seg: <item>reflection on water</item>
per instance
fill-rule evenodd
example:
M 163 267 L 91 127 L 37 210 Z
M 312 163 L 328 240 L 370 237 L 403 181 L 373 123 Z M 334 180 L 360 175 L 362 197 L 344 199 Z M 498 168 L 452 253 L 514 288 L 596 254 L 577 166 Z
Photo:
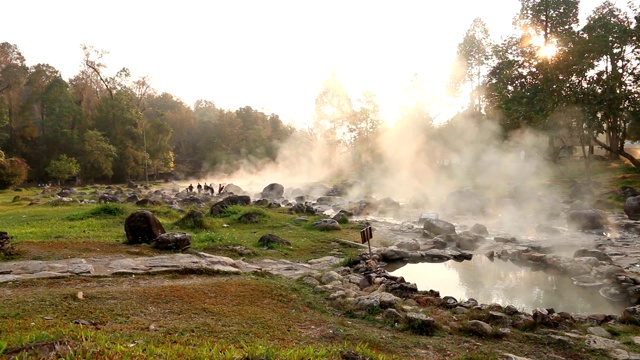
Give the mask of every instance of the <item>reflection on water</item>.
M 529 312 L 536 308 L 552 308 L 557 312 L 563 311 L 576 314 L 621 314 L 625 305 L 613 303 L 599 295 L 597 289 L 581 288 L 574 285 L 569 277 L 562 275 L 553 275 L 540 270 L 519 266 L 511 262 L 498 259 L 493 261 L 483 256 L 474 256 L 472 260 L 460 262 L 397 264 L 390 265 L 387 269 L 392 275 L 404 277 L 405 280 L 416 284 L 419 290 L 438 290 L 441 296 L 454 296 L 458 301 L 473 298 L 480 303 L 497 303 L 505 306 L 510 304 L 516 306 L 519 310 Z

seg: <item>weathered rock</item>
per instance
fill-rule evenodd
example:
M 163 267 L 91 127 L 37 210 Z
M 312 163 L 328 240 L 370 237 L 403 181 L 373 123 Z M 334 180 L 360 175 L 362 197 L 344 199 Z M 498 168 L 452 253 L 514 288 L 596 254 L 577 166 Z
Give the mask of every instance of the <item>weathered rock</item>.
M 433 237 L 440 235 L 451 234 L 455 234 L 456 232 L 455 225 L 452 224 L 443 220 L 435 219 L 425 219 L 424 226 L 423 224 L 423 229 L 427 231 Z
M 595 209 L 589 210 L 580 210 L 570 211 L 567 217 L 567 224 L 572 227 L 578 230 L 596 230 L 604 228 L 608 224 L 608 220 L 606 215 L 603 211 Z
M 402 318 L 402 314 L 398 311 L 396 309 L 388 308 L 383 312 L 382 317 L 385 319 L 393 321 L 400 321 Z
M 589 347 L 594 349 L 609 350 L 618 349 L 623 347 L 622 343 L 618 341 L 597 336 L 589 334 L 585 343 Z
M 486 226 L 485 226 L 481 224 L 477 223 L 473 225 L 469 230 L 472 234 L 481 235 L 485 236 L 489 234 L 488 230 L 487 230 Z
M 261 247 L 271 248 L 275 245 L 286 246 L 292 246 L 292 243 L 274 234 L 264 234 L 258 241 L 258 245 L 263 246 Z
M 191 195 L 182 199 L 179 201 L 181 205 L 186 206 L 200 205 L 204 204 L 204 201 L 196 196 L 195 195 Z
M 626 199 L 623 209 L 628 218 L 632 220 L 640 220 L 640 196 L 631 196 Z
M 439 249 L 431 249 L 429 250 L 424 252 L 423 255 L 426 261 L 429 262 L 444 262 L 452 259 L 451 255 L 450 255 L 444 251 Z
M 626 199 L 630 197 L 639 196 L 640 194 L 635 188 L 628 186 L 623 186 L 617 190 L 617 194 L 623 198 Z
M 322 196 L 318 198 L 317 197 L 316 203 L 320 205 L 327 205 L 331 206 L 338 205 L 342 205 L 346 204 L 346 200 L 340 197 L 336 196 Z
M 420 250 L 420 245 L 416 240 L 410 239 L 405 239 L 398 241 L 395 245 L 397 248 L 410 251 L 415 251 Z
M 313 223 L 313 225 L 316 229 L 324 231 L 341 230 L 340 224 L 335 220 L 331 219 L 323 219 Z
M 116 203 L 120 202 L 119 198 L 117 196 L 113 195 L 105 194 L 101 194 L 98 199 L 98 203 Z
M 518 356 L 508 353 L 504 353 L 503 356 L 504 356 L 504 360 L 531 360 L 531 359 L 524 357 Z
M 306 214 L 313 215 L 317 212 L 316 211 L 310 204 L 304 203 L 298 203 L 294 205 L 289 209 L 290 214 L 291 213 L 300 214 Z
M 191 235 L 184 233 L 169 232 L 160 235 L 152 241 L 152 247 L 162 250 L 178 250 L 182 251 L 190 247 L 191 241 Z
M 601 327 L 590 327 L 586 330 L 589 334 L 604 338 L 612 338 L 612 335 L 605 329 Z
M 427 335 L 431 335 L 435 333 L 439 328 L 434 319 L 425 315 L 426 314 L 415 312 L 410 312 L 405 315 L 405 319 L 407 328 L 414 332 L 418 334 Z
M 245 193 L 243 189 L 241 187 L 234 184 L 228 184 L 224 186 L 223 189 L 222 193 L 230 193 L 236 195 L 245 195 Z
M 456 245 L 459 249 L 472 251 L 477 249 L 480 243 L 484 242 L 485 238 L 481 235 L 475 235 L 468 233 L 463 234 L 455 235 L 456 239 Z
M 129 215 L 125 221 L 124 227 L 128 243 L 133 244 L 146 243 L 150 243 L 160 235 L 166 232 L 159 220 L 149 211 L 143 210 L 139 210 Z
M 493 333 L 493 328 L 488 324 L 482 321 L 478 320 L 472 320 L 467 323 L 467 329 L 472 333 L 479 336 L 484 337 L 488 337 L 492 335 Z
M 247 206 L 251 204 L 251 198 L 246 195 L 231 195 L 220 201 L 211 206 L 210 211 L 209 211 L 211 215 L 216 216 L 220 215 L 221 212 L 229 206 L 236 205 Z
M 271 183 L 264 188 L 261 193 L 261 197 L 265 199 L 273 200 L 282 198 L 284 193 L 284 186 L 280 184 L 276 183 Z
M 320 280 L 321 283 L 327 285 L 325 284 L 330 284 L 334 282 L 340 282 L 343 280 L 343 276 L 334 271 L 329 271 L 325 273 L 324 273 Z
M 621 320 L 631 321 L 636 324 L 640 324 L 640 305 L 636 305 L 634 306 L 628 307 L 624 309 L 621 318 Z
M 396 210 L 400 208 L 400 203 L 396 201 L 389 197 L 385 197 L 378 202 L 378 211 L 384 214 L 384 213 L 388 213 Z
M 355 301 L 355 306 L 361 309 L 365 309 L 373 307 L 379 307 L 384 309 L 388 308 L 392 308 L 399 304 L 402 300 L 392 294 L 385 292 L 374 292 L 374 293 L 356 298 Z
M 587 257 L 592 257 L 604 262 L 611 263 L 613 262 L 611 258 L 606 254 L 603 252 L 599 250 L 582 248 L 575 251 L 573 256 L 574 258 Z
M 160 203 L 159 201 L 146 198 L 144 198 L 135 202 L 136 206 L 150 206 L 159 205 Z

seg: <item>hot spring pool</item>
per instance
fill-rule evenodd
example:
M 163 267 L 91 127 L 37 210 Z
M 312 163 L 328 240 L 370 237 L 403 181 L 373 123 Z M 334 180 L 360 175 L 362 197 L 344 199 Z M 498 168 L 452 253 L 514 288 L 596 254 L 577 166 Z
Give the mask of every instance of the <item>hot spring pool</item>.
M 497 303 L 503 305 L 513 305 L 521 311 L 530 312 L 536 308 L 552 308 L 557 312 L 563 311 L 575 314 L 621 314 L 626 304 L 614 303 L 599 295 L 597 288 L 584 288 L 574 285 L 570 277 L 563 275 L 556 275 L 528 267 L 521 267 L 507 260 L 496 259 L 492 260 L 484 256 L 474 256 L 472 260 L 460 262 L 450 261 L 439 263 L 395 263 L 388 266 L 386 271 L 396 276 L 402 276 L 405 280 L 416 284 L 419 290 L 438 290 L 441 297 L 452 296 L 459 301 L 474 298 L 480 303 Z

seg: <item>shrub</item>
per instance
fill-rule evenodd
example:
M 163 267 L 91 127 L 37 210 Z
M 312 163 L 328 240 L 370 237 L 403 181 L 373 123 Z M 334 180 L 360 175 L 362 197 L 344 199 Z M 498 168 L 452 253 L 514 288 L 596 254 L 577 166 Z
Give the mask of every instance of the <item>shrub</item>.
M 186 215 L 175 223 L 175 227 L 176 226 L 181 229 L 189 229 L 193 230 L 198 229 L 207 229 L 208 227 L 205 221 L 204 214 L 197 210 L 190 210 Z
M 106 203 L 99 205 L 88 211 L 83 213 L 72 215 L 66 218 L 69 220 L 83 220 L 91 218 L 110 216 L 121 216 L 126 214 L 126 210 L 124 205 L 116 203 Z
M 28 171 L 28 167 L 27 163 L 23 160 L 18 158 L 10 158 L 5 160 L 0 158 L 0 190 L 7 189 L 13 186 L 19 185 L 25 181 L 27 177 Z

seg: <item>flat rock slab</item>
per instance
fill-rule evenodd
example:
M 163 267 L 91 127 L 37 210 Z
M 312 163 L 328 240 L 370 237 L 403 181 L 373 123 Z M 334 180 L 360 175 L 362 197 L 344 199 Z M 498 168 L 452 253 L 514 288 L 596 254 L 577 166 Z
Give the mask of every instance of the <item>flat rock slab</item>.
M 330 256 L 312 260 L 307 263 L 300 263 L 282 260 L 265 259 L 254 263 L 203 253 L 192 253 L 190 254 L 173 254 L 150 257 L 132 257 L 118 256 L 86 258 L 88 259 L 77 258 L 49 261 L 23 261 L 0 263 L 0 283 L 40 278 L 56 278 L 74 276 L 103 276 L 133 274 L 147 274 L 165 272 L 178 272 L 183 271 L 194 272 L 235 274 L 257 272 L 263 272 L 295 279 L 308 275 L 317 275 L 332 268 L 340 263 L 342 259 Z
M 100 257 L 84 259 L 78 258 L 50 261 L 24 261 L 0 263 L 0 282 L 4 282 L 40 278 L 64 277 L 77 275 L 86 276 L 104 276 L 120 274 L 138 274 L 180 271 L 198 271 L 210 273 L 225 273 L 238 274 L 243 272 L 232 258 L 211 255 L 204 253 L 194 254 L 174 254 L 151 257 L 145 257 L 127 258 L 123 256 L 111 257 Z
M 322 258 L 310 260 L 308 263 L 294 262 L 286 260 L 282 260 L 264 259 L 260 261 L 251 263 L 240 261 L 236 262 L 243 272 L 265 272 L 273 275 L 277 275 L 292 279 L 298 279 L 308 275 L 317 276 L 324 272 L 329 270 L 340 263 L 342 259 L 332 256 L 327 256 Z

